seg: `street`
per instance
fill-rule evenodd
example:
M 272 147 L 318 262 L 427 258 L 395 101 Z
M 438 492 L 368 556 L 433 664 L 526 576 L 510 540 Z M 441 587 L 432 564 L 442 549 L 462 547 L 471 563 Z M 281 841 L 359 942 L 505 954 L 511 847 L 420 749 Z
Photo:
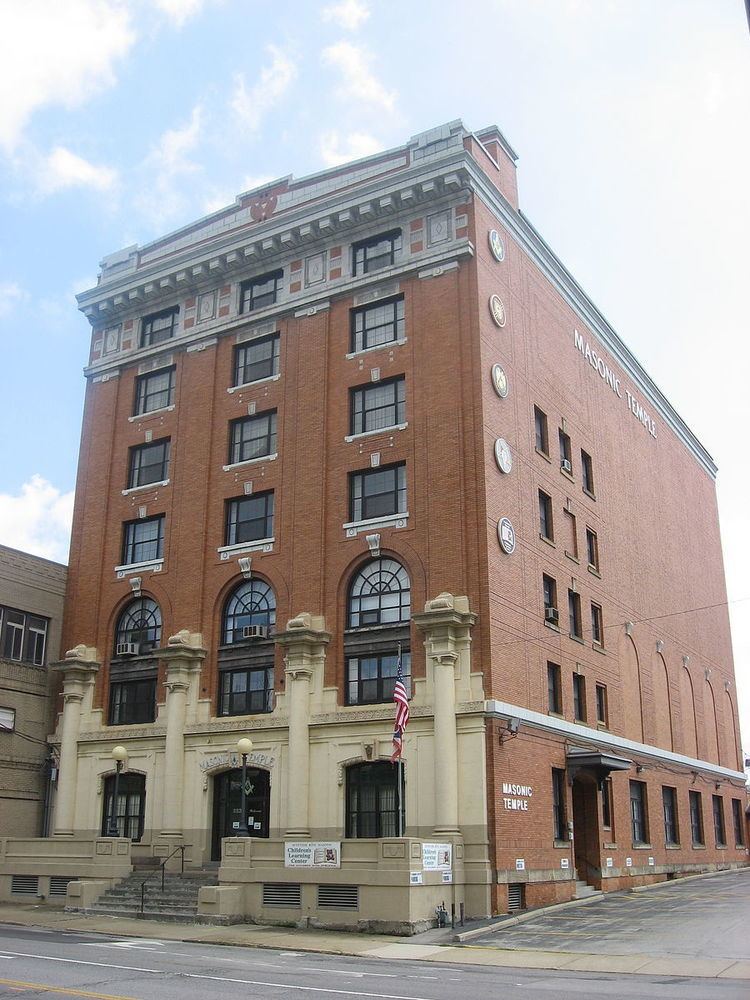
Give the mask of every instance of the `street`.
M 220 995 L 223 1000 L 269 999 L 298 997 L 373 998 L 377 1000 L 453 1000 L 459 998 L 521 996 L 530 1000 L 548 1000 L 552 996 L 562 998 L 653 1000 L 746 1000 L 749 984 L 744 980 L 687 978 L 682 976 L 622 975 L 512 969 L 478 965 L 364 958 L 188 943 L 147 938 L 120 939 L 110 936 L 5 925 L 0 926 L 0 997 L 37 996 L 84 998 L 91 1000 L 199 1000 Z

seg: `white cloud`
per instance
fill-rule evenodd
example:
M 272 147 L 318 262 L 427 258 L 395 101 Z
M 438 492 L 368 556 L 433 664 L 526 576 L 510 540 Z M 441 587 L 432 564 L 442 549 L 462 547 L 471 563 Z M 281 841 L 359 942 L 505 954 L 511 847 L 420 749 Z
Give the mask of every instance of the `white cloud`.
M 73 491 L 64 494 L 41 476 L 35 473 L 28 482 L 23 484 L 18 495 L 0 494 L 0 543 L 56 561 L 67 562 L 72 519 L 74 495 Z
M 99 191 L 107 191 L 113 187 L 117 179 L 117 172 L 110 167 L 93 164 L 62 146 L 57 146 L 44 161 L 39 172 L 38 184 L 41 193 L 48 194 L 71 187 L 89 187 Z
M 24 128 L 37 110 L 48 105 L 71 107 L 81 104 L 115 82 L 115 65 L 130 50 L 136 38 L 127 6 L 118 0 L 64 0 L 51 3 L 47 0 L 5 0 L 2 4 L 2 31 L 0 35 L 0 145 L 10 153 L 21 138 Z
M 286 53 L 274 45 L 267 45 L 267 51 L 271 57 L 271 63 L 263 68 L 257 82 L 248 90 L 243 73 L 235 76 L 235 88 L 231 103 L 234 112 L 250 130 L 257 130 L 263 117 L 280 101 L 297 75 L 297 66 Z
M 171 20 L 179 27 L 192 17 L 199 13 L 204 5 L 204 0 L 155 0 L 156 6 Z
M 143 165 L 147 178 L 136 201 L 137 206 L 149 220 L 149 224 L 156 229 L 167 225 L 188 208 L 188 199 L 179 183 L 184 176 L 198 173 L 202 168 L 190 156 L 200 143 L 203 114 L 201 105 L 195 105 L 188 123 L 180 127 L 166 130 L 146 158 Z
M 370 11 L 368 5 L 360 0 L 341 0 L 341 2 L 324 8 L 322 12 L 323 20 L 333 22 L 345 30 L 355 31 L 370 17 Z
M 0 317 L 7 315 L 15 308 L 15 306 L 26 299 L 28 295 L 16 282 L 0 282 Z
M 320 154 L 326 166 L 333 167 L 345 162 L 371 155 L 382 150 L 384 146 L 376 138 L 368 134 L 359 132 L 353 132 L 343 137 L 337 131 L 330 131 L 321 135 L 319 142 Z
M 366 104 L 388 111 L 393 111 L 397 93 L 387 90 L 383 85 L 369 70 L 370 55 L 366 50 L 344 40 L 324 49 L 322 53 L 323 62 L 339 71 L 342 77 L 341 95 L 346 98 L 352 98 Z

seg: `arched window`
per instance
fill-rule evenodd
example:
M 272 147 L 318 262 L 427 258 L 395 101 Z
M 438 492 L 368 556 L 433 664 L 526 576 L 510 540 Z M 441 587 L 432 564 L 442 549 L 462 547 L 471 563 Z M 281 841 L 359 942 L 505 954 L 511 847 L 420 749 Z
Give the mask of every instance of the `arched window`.
M 403 769 L 396 764 L 384 761 L 351 765 L 346 771 L 346 838 L 374 838 L 403 836 L 406 828 L 405 819 Z
M 348 628 L 391 625 L 408 622 L 410 617 L 410 583 L 408 574 L 402 565 L 394 559 L 380 558 L 371 561 L 361 568 L 352 581 L 349 592 L 348 611 Z
M 270 630 L 276 623 L 276 597 L 270 585 L 259 579 L 252 579 L 241 584 L 231 593 L 226 603 L 223 621 L 223 643 L 226 645 L 241 641 L 248 637 L 243 630 L 252 626 L 264 627 Z
M 349 588 L 347 612 L 348 633 L 345 638 L 346 672 L 346 703 L 350 705 L 391 702 L 400 663 L 402 676 L 407 689 L 410 693 L 410 581 L 407 571 L 397 560 L 390 558 L 378 558 L 367 563 L 354 575 Z
M 120 615 L 115 632 L 115 654 L 119 655 L 124 644 L 135 644 L 138 648 L 138 653 L 142 655 L 160 646 L 162 621 L 160 607 L 152 598 L 142 597 L 134 600 L 128 604 Z

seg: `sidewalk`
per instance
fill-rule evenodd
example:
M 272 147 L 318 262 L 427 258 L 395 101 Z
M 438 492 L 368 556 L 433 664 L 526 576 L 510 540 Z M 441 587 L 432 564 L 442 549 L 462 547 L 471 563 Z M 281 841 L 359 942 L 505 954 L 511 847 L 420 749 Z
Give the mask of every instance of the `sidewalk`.
M 692 959 L 634 955 L 609 955 L 531 950 L 510 950 L 482 948 L 452 943 L 453 931 L 432 932 L 409 939 L 383 935 L 293 929 L 247 924 L 228 926 L 172 924 L 149 920 L 99 916 L 95 917 L 65 913 L 62 908 L 24 904 L 0 904 L 0 923 L 85 934 L 104 934 L 124 938 L 140 938 L 311 952 L 376 959 L 419 961 L 458 964 L 623 974 L 628 973 L 655 975 L 750 980 L 750 961 L 735 961 L 727 959 Z

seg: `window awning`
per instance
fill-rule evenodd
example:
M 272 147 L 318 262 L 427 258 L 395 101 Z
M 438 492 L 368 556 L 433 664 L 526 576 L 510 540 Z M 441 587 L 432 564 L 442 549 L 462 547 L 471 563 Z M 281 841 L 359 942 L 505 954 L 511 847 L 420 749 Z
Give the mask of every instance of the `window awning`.
M 609 753 L 578 747 L 569 747 L 566 754 L 568 773 L 571 780 L 581 771 L 586 771 L 595 777 L 600 785 L 612 771 L 628 771 L 633 765 L 632 760 Z

